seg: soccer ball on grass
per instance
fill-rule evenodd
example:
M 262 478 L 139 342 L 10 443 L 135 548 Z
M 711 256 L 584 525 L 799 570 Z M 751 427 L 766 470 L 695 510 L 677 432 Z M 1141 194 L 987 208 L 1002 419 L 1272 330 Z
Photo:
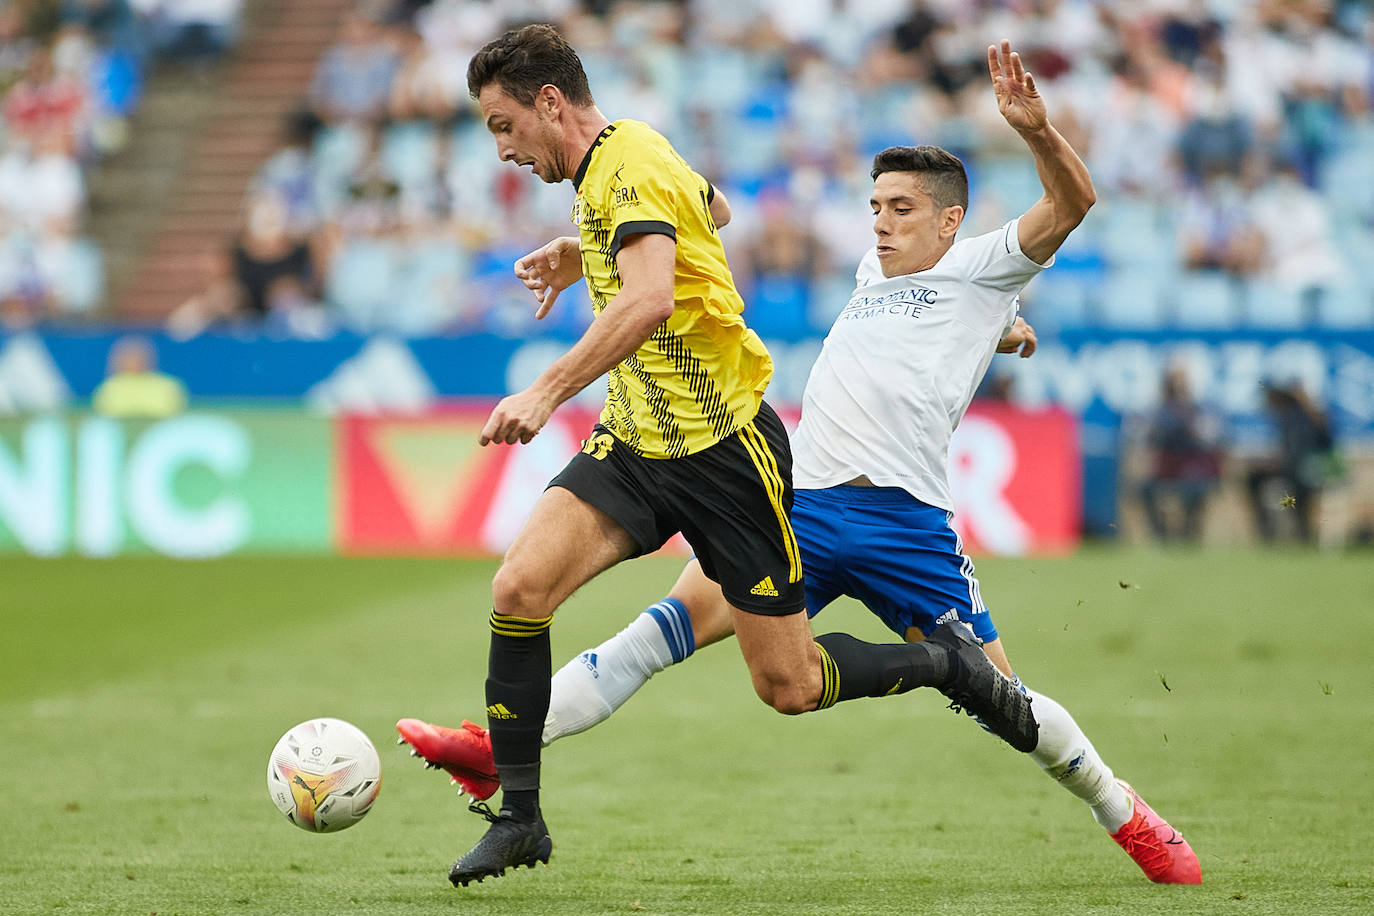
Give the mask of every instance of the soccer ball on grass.
M 364 732 L 347 722 L 332 718 L 317 718 L 303 722 L 287 731 L 276 744 L 269 759 L 267 777 L 269 794 L 280 811 L 296 826 L 311 832 L 333 832 L 347 828 L 361 820 L 370 809 L 379 792 L 381 779 L 379 755 Z

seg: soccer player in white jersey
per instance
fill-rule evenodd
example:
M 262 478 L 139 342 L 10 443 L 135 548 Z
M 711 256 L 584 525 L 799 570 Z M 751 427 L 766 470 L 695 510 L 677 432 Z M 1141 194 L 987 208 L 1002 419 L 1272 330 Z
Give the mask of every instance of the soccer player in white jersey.
M 993 663 L 1010 678 L 1015 676 L 958 538 L 948 523 L 954 508 L 945 471 L 949 441 L 996 351 L 1033 353 L 1035 334 L 1016 317 L 1018 291 L 1044 267 L 1096 198 L 1084 163 L 1048 121 L 1044 103 L 1009 42 L 987 49 L 990 73 L 1000 112 L 1028 144 L 1045 192 L 1024 215 L 985 235 L 955 242 L 967 205 L 967 178 L 959 159 L 936 147 L 893 147 L 874 157 L 872 204 L 876 244 L 857 268 L 856 289 L 828 335 L 804 392 L 800 425 L 792 439 L 796 493 L 791 518 L 802 552 L 808 612 L 814 615 L 841 594 L 858 598 L 896 634 L 917 642 L 954 616 L 971 626 Z M 656 672 L 731 634 L 729 612 L 718 587 L 691 560 L 669 597 L 649 608 L 616 637 L 573 659 L 555 675 L 543 743 L 590 728 L 610 715 Z M 1114 775 L 1068 712 L 1051 698 L 1022 687 L 1030 695 L 1040 737 L 1030 755 L 1042 769 L 1090 807 L 1093 816 L 1154 882 L 1194 884 L 1201 882 L 1199 862 L 1186 840 Z M 497 788 L 486 731 L 469 722 L 454 730 L 406 718 L 397 724 L 402 735 L 429 764 L 446 768 L 463 789 L 480 800 Z M 526 284 L 538 292 L 543 281 L 524 259 Z

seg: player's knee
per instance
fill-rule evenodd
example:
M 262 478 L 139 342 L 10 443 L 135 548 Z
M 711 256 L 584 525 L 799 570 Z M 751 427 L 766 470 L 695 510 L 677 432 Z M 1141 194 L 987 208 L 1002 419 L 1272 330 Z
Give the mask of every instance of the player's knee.
M 503 563 L 494 577 L 492 584 L 493 607 L 500 614 L 541 619 L 552 613 L 552 608 L 547 607 L 547 589 L 533 577 L 523 572 L 517 567 Z
M 761 700 L 775 710 L 785 715 L 798 715 L 815 709 L 819 694 L 819 690 L 810 690 L 804 683 L 797 681 L 769 681 L 755 684 L 756 691 Z

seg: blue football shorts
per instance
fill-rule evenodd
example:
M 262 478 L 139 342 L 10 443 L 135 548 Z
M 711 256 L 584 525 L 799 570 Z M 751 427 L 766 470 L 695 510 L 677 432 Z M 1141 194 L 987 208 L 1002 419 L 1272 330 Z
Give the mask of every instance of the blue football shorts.
M 807 610 L 812 617 L 842 594 L 858 599 L 892 631 L 905 639 L 908 627 L 916 626 L 927 636 L 939 625 L 956 617 L 970 625 L 984 643 L 997 639 L 997 632 L 981 596 L 972 560 L 962 552 L 962 542 L 949 523 L 950 513 L 920 501 L 900 488 L 847 486 L 815 490 L 795 490 L 791 517 L 794 531 L 801 550 Z

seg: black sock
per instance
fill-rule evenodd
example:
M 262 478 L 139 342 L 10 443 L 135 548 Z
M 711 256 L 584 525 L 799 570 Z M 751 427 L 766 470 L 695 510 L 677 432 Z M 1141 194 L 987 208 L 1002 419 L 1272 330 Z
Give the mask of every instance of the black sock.
M 918 687 L 940 685 L 948 676 L 948 658 L 945 652 L 935 650 L 924 642 L 896 644 L 870 644 L 843 633 L 831 633 L 815 638 L 822 657 L 823 681 L 822 694 L 818 709 L 826 708 L 834 703 L 859 697 L 877 697 L 903 693 Z
M 502 809 L 509 810 L 520 820 L 534 820 L 539 814 L 539 780 L 543 730 L 550 703 L 551 653 L 549 630 L 552 618 L 534 619 L 499 614 L 493 611 L 491 619 L 492 632 L 486 693 L 488 722 L 495 765 L 503 786 Z

